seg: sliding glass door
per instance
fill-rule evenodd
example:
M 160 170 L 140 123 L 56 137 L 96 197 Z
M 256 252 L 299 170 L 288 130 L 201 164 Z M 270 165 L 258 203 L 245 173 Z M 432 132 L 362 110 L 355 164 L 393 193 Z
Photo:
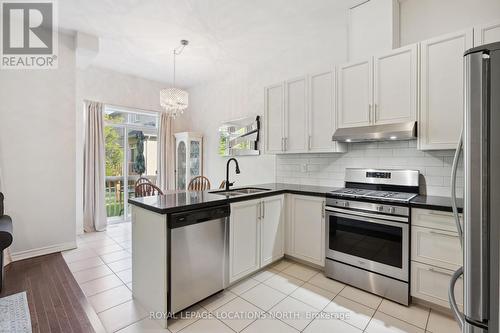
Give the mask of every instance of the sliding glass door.
M 141 177 L 147 178 L 155 184 L 157 177 L 157 162 L 158 152 L 157 148 L 158 124 L 158 114 L 126 109 L 106 107 L 105 114 L 105 133 L 106 177 L 105 181 L 106 195 L 106 206 L 108 221 L 110 223 L 126 221 L 130 219 L 130 209 L 127 203 L 129 198 L 134 197 L 136 181 Z

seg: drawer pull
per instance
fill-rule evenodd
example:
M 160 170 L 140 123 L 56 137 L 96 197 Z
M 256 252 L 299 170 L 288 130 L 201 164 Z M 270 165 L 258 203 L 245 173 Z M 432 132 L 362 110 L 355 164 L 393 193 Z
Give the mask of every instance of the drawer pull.
M 434 211 L 430 211 L 426 214 L 422 214 L 425 215 L 427 215 L 443 217 L 448 218 L 453 218 L 453 215 L 451 213 L 445 212 Z M 459 214 L 459 216 L 462 220 L 462 214 Z
M 430 215 L 434 215 L 439 216 L 452 218 L 453 216 L 452 214 L 444 212 L 430 211 L 427 213 Z
M 430 235 L 431 234 L 442 236 L 454 238 L 458 238 L 460 236 L 456 235 L 452 235 L 444 233 L 433 231 L 429 231 Z
M 452 274 L 451 274 L 448 272 L 443 271 L 435 269 L 436 268 L 431 267 L 427 269 L 427 270 L 431 272 L 436 273 L 443 275 L 445 275 L 451 277 Z

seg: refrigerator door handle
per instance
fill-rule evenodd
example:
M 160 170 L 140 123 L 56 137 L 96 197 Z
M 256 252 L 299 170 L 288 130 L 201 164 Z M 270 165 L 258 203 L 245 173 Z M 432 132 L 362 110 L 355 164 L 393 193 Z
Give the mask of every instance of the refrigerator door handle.
M 456 283 L 460 277 L 463 273 L 463 267 L 461 267 L 456 271 L 454 272 L 451 278 L 449 287 L 448 292 L 448 297 L 451 309 L 454 316 L 459 325 L 461 331 L 463 327 L 465 320 L 464 314 L 460 312 L 459 308 L 456 302 L 455 293 L 455 287 Z
M 451 183 L 451 197 L 452 211 L 454 216 L 459 238 L 462 249 L 463 247 L 463 230 L 460 221 L 457 205 L 456 187 L 457 171 L 458 165 L 462 150 L 463 144 L 463 131 L 462 129 L 459 140 L 455 154 L 452 166 Z

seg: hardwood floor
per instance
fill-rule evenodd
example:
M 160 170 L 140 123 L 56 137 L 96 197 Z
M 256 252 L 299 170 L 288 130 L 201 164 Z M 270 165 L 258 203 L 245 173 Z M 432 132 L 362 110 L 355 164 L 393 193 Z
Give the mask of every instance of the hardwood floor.
M 33 332 L 48 333 L 70 333 L 105 332 L 100 320 L 78 285 L 60 253 L 56 253 L 11 263 L 5 270 L 4 288 L 0 296 L 1 297 L 24 291 L 26 290 L 31 318 Z

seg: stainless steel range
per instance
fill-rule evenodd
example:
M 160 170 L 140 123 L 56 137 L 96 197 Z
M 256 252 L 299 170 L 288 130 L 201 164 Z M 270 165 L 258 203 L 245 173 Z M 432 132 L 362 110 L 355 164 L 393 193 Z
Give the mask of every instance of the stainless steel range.
M 409 170 L 346 169 L 345 188 L 330 192 L 327 196 L 325 209 L 326 223 L 326 275 L 332 278 L 407 305 L 409 304 L 409 224 L 410 214 L 409 201 L 419 193 L 419 171 Z

